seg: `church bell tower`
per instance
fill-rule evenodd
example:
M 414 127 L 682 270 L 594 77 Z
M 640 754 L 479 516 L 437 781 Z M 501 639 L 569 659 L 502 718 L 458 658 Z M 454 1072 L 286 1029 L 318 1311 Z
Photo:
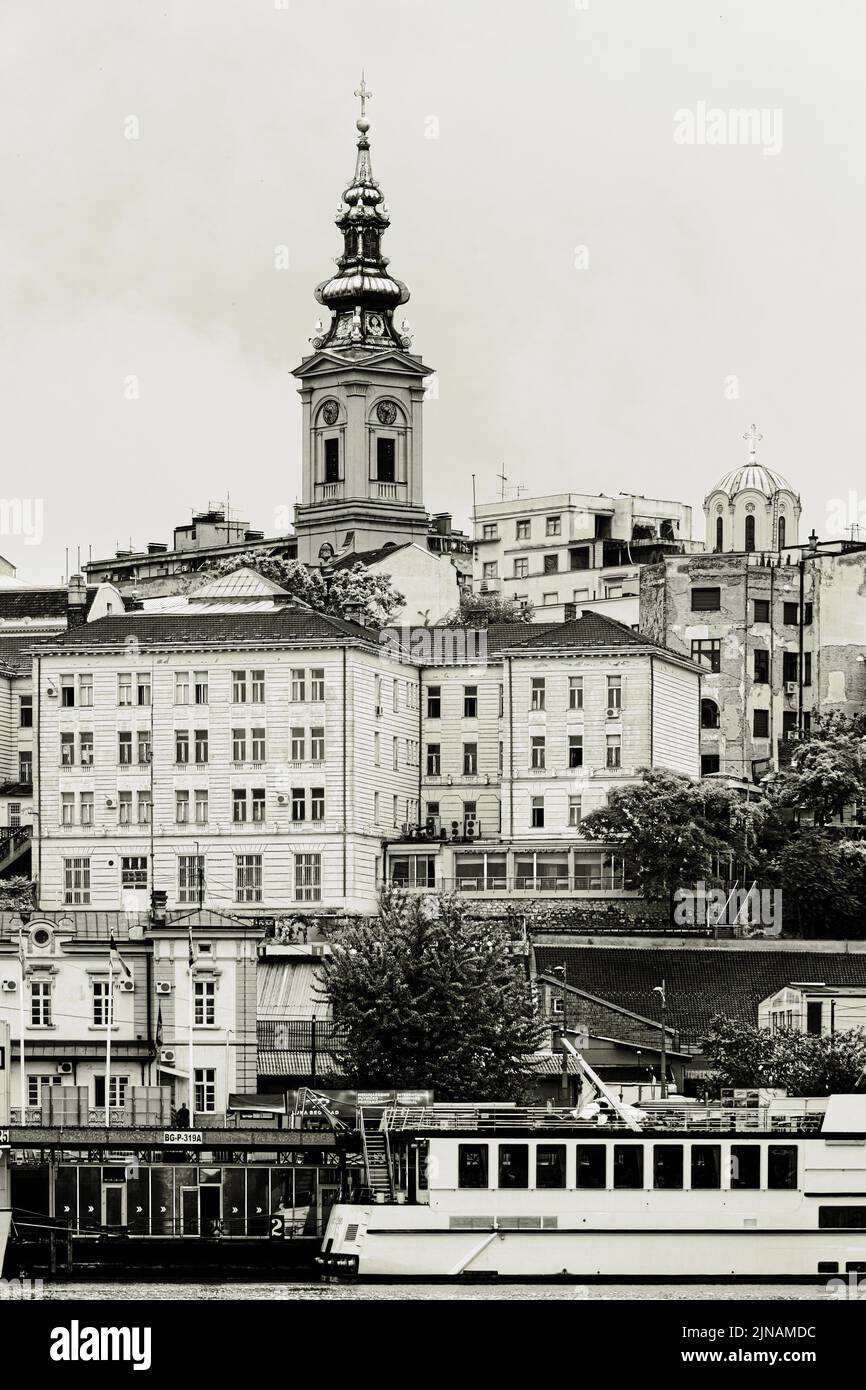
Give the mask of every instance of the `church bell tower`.
M 380 188 L 372 173 L 366 104 L 372 94 L 363 79 L 355 94 L 361 100 L 354 179 L 344 193 L 336 221 L 344 242 L 335 274 L 317 287 L 315 297 L 330 313 L 330 321 L 311 342 L 313 350 L 294 371 L 303 405 L 303 500 L 294 508 L 299 560 L 315 564 L 324 546 L 338 554 L 369 551 L 390 543 L 416 541 L 426 546 L 429 521 L 423 504 L 422 427 L 424 380 L 432 371 L 412 352 L 406 326 L 396 327 L 393 313 L 410 298 L 406 285 L 391 276 L 380 243 L 390 221 Z

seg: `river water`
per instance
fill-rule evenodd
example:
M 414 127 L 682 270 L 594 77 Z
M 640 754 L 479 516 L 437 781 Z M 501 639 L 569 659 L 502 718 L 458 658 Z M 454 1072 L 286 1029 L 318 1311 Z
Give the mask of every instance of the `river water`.
M 45 1281 L 42 1299 L 57 1300 L 227 1301 L 231 1300 L 284 1301 L 454 1300 L 609 1301 L 732 1300 L 829 1301 L 825 1285 L 743 1284 L 633 1284 L 552 1285 L 528 1284 L 342 1284 L 330 1285 L 300 1282 L 99 1282 Z

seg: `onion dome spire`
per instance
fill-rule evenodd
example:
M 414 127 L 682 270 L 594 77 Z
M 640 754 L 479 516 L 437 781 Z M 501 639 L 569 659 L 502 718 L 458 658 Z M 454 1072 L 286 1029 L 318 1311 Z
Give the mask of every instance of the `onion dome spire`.
M 381 239 L 390 222 L 383 196 L 372 173 L 366 104 L 372 94 L 363 78 L 355 94 L 361 102 L 360 116 L 356 123 L 358 132 L 355 170 L 351 184 L 345 191 L 335 220 L 344 240 L 343 254 L 337 259 L 337 273 L 316 288 L 316 300 L 332 311 L 331 324 L 323 335 L 312 340 L 313 347 L 382 348 L 389 344 L 407 349 L 411 341 L 393 325 L 393 311 L 409 299 L 409 288 L 387 273 L 388 259 L 381 252 Z

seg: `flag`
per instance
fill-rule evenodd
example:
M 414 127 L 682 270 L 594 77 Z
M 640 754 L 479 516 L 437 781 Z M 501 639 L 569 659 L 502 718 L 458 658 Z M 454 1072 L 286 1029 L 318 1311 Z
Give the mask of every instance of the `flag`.
M 161 1049 L 163 1042 L 163 1023 L 161 1009 L 161 1002 L 158 1002 L 158 1008 L 155 1037 L 155 1045 L 157 1049 Z
M 110 959 L 112 970 L 118 970 L 123 978 L 131 982 L 133 978 L 131 969 L 123 959 L 119 951 L 113 933 L 110 936 Z

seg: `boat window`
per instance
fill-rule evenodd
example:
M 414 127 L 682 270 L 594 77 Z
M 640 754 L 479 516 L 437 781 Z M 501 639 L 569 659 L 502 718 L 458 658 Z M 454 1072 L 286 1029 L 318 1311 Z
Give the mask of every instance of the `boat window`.
M 643 1146 L 618 1144 L 614 1146 L 614 1188 L 642 1188 L 644 1180 L 643 1175 Z
M 858 1206 L 827 1206 L 819 1207 L 819 1228 L 852 1229 L 866 1229 L 866 1205 Z
M 604 1188 L 606 1181 L 606 1147 L 602 1144 L 578 1144 L 577 1152 L 576 1184 L 578 1188 Z M 642 1172 L 637 1183 L 616 1184 L 618 1185 L 637 1186 L 642 1185 Z M 635 1148 L 630 1151 L 637 1154 L 641 1151 Z
M 768 1188 L 773 1189 L 794 1189 L 797 1185 L 797 1146 L 770 1146 L 768 1153 Z
M 488 1144 L 459 1144 L 458 1149 L 458 1188 L 488 1188 Z
M 730 1183 L 732 1189 L 760 1189 L 761 1148 L 758 1144 L 731 1144 Z
M 566 1187 L 566 1145 L 539 1145 L 536 1150 L 536 1188 L 543 1189 L 557 1188 L 561 1189 Z
M 719 1189 L 721 1184 L 721 1145 L 704 1145 L 694 1144 L 691 1149 L 691 1189 Z
M 681 1145 L 659 1144 L 653 1146 L 653 1184 L 656 1189 L 678 1189 L 683 1187 L 683 1150 Z
M 528 1188 L 528 1144 L 500 1144 L 499 1151 L 499 1188 Z

